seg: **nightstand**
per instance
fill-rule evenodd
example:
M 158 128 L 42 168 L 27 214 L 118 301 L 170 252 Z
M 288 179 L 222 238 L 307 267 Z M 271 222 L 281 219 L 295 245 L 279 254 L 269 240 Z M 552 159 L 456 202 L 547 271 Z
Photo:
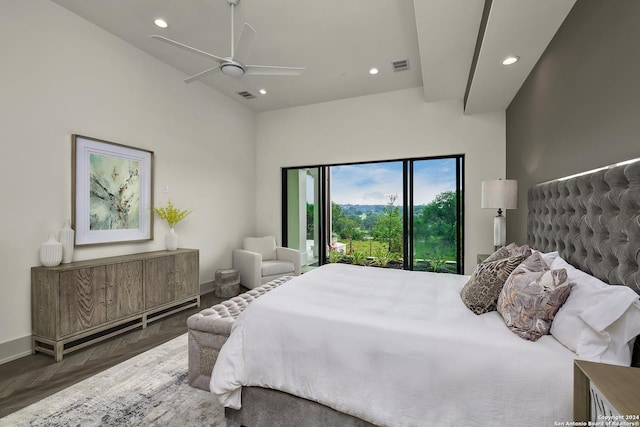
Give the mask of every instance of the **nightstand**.
M 574 421 L 588 421 L 599 422 L 613 421 L 613 425 L 622 425 L 627 422 L 637 426 L 640 421 L 640 368 L 626 367 L 578 360 L 574 360 L 574 404 L 573 411 Z

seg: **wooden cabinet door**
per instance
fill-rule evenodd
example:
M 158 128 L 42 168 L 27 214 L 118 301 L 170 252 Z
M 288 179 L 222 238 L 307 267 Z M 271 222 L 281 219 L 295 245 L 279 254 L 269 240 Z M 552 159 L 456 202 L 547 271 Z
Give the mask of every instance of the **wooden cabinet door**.
M 144 280 L 145 308 L 149 309 L 172 301 L 174 300 L 175 291 L 174 280 L 174 256 L 152 258 L 144 260 Z
M 72 334 L 100 325 L 106 321 L 105 287 L 106 283 L 106 266 L 99 266 L 60 272 L 59 292 L 60 310 L 59 316 L 60 322 L 59 328 L 61 337 Z
M 59 273 L 42 267 L 34 267 L 31 271 L 31 284 L 32 329 L 33 334 L 52 339 L 57 339 L 60 337 L 57 328 L 58 323 L 57 318 L 59 303 Z
M 198 281 L 199 273 L 199 263 L 198 252 L 190 252 L 192 253 L 179 254 L 175 255 L 175 299 L 187 298 L 196 294 L 199 292 L 199 285 Z
M 140 312 L 144 310 L 143 285 L 143 261 L 134 261 L 108 265 L 106 267 L 106 311 L 107 321 L 117 320 Z

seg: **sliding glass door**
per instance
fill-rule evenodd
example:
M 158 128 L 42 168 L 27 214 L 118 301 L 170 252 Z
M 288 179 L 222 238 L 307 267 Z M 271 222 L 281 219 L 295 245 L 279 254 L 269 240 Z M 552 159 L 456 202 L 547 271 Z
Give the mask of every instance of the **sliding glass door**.
M 415 270 L 462 273 L 463 269 L 462 207 L 463 156 L 442 157 L 289 168 L 283 169 L 283 244 L 303 251 L 303 264 L 310 268 L 329 262 L 344 261 L 359 264 L 392 266 Z
M 323 224 L 325 216 L 323 210 L 323 194 L 324 188 L 323 181 L 325 168 L 319 167 L 311 167 L 307 168 L 293 168 L 283 170 L 283 217 L 287 219 L 283 223 L 283 243 L 288 247 L 301 250 L 303 257 L 302 262 L 303 268 L 321 265 L 324 258 L 321 248 L 325 246 L 326 240 L 323 234 Z
M 402 216 L 404 178 L 403 177 L 403 161 L 395 161 L 331 166 L 329 168 L 331 183 L 331 189 L 329 196 L 331 203 L 331 236 L 332 248 L 360 256 L 372 257 L 381 252 L 388 252 L 400 260 L 403 255 L 403 243 L 404 227 Z
M 410 177 L 411 198 L 410 203 L 411 219 L 411 238 L 412 270 L 447 272 L 457 272 L 462 271 L 461 266 L 462 231 L 461 222 L 462 215 L 461 202 L 461 163 L 458 158 L 442 158 L 436 159 L 415 160 L 410 162 Z

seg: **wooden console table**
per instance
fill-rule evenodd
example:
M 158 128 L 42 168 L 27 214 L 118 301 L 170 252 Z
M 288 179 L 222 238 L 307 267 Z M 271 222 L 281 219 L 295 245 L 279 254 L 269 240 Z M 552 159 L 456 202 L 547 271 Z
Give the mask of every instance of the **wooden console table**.
M 179 249 L 175 251 L 160 251 L 74 262 L 54 267 L 31 267 L 32 306 L 32 352 L 41 352 L 54 356 L 55 362 L 62 361 L 63 355 L 100 341 L 139 327 L 145 328 L 148 323 L 188 308 L 200 306 L 199 285 L 199 251 L 194 249 Z

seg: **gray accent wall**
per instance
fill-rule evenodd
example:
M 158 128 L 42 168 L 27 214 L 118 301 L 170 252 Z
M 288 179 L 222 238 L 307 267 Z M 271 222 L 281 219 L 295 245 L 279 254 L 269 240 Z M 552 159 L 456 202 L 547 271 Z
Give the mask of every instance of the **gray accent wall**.
M 578 0 L 534 69 L 508 108 L 506 114 L 506 177 L 519 181 L 519 209 L 507 212 L 507 237 L 509 241 L 526 242 L 527 191 L 533 185 L 569 175 L 626 160 L 640 156 L 640 24 L 640 0 Z

